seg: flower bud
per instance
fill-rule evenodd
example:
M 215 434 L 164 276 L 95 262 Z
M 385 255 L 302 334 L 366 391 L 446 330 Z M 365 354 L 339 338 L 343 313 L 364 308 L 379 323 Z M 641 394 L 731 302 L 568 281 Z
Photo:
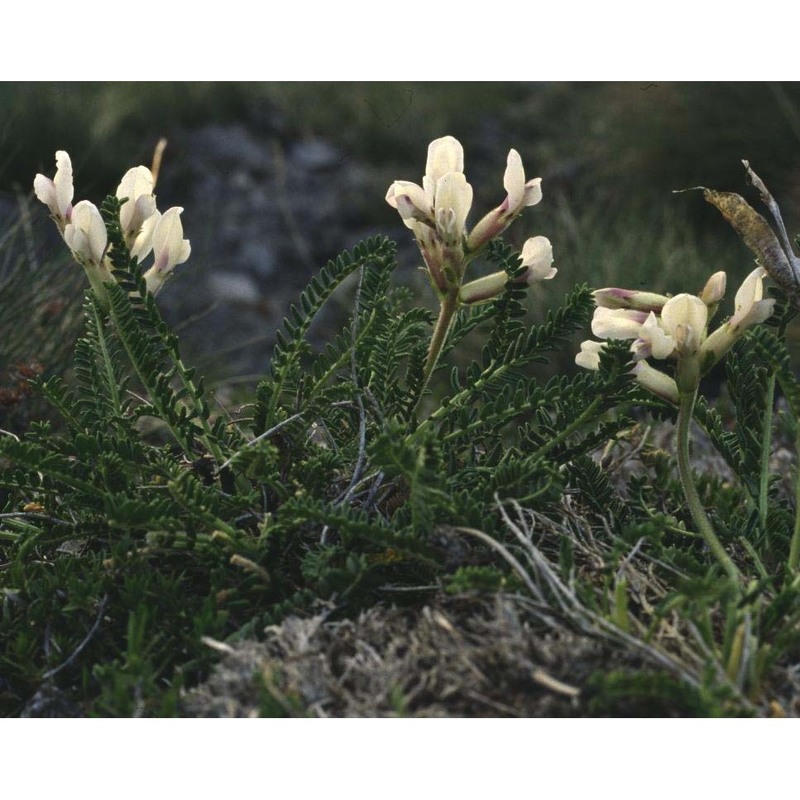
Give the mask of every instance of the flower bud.
M 718 305 L 724 296 L 726 288 L 726 273 L 720 270 L 709 278 L 699 296 L 702 301 L 709 307 Z
M 660 294 L 619 288 L 605 288 L 592 292 L 597 306 L 612 309 L 630 309 L 640 311 L 660 313 L 665 303 L 669 300 L 668 296 Z
M 459 289 L 459 302 L 464 305 L 474 305 L 488 301 L 496 297 L 504 291 L 508 278 L 508 274 L 504 271 L 498 271 L 466 283 Z

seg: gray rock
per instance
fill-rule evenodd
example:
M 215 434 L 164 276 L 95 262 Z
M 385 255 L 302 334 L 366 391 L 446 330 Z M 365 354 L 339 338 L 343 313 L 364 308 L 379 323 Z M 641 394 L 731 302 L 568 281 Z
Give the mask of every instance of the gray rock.
M 240 272 L 214 272 L 208 276 L 208 287 L 213 297 L 221 302 L 235 304 L 254 305 L 258 303 L 261 293 L 257 281 L 247 274 Z

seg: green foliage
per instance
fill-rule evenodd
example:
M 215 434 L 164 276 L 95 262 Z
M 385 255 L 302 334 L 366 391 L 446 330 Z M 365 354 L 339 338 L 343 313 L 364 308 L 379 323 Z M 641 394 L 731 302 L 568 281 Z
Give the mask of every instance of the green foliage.
M 201 380 L 182 362 L 178 342 L 163 321 L 136 262 L 129 257 L 119 224 L 119 200 L 109 197 L 102 206 L 114 276 L 101 297 L 86 294 L 83 333 L 75 347 L 72 381 L 49 375 L 35 386 L 58 415 L 58 426 L 32 425 L 25 436 L 0 436 L 0 486 L 6 493 L 0 553 L 9 565 L 3 640 L 16 642 L 4 655 L 13 709 L 52 666 L 53 652 L 29 635 L 51 611 L 37 610 L 46 585 L 31 559 L 44 558 L 59 566 L 64 598 L 77 591 L 76 576 L 84 568 L 94 575 L 81 589 L 83 615 L 73 621 L 59 612 L 50 635 L 63 657 L 78 653 L 58 674 L 65 685 L 81 686 L 81 701 L 97 714 L 167 713 L 174 710 L 178 689 L 208 663 L 199 635 L 236 637 L 328 597 L 353 610 L 379 596 L 386 585 L 437 581 L 459 565 L 443 561 L 436 543 L 440 526 L 466 525 L 501 532 L 494 495 L 511 493 L 546 508 L 562 482 L 554 455 L 584 456 L 595 445 L 601 416 L 627 384 L 619 375 L 552 380 L 542 387 L 529 370 L 584 325 L 592 309 L 589 289 L 578 286 L 541 326 L 522 324 L 525 285 L 511 283 L 498 299 L 480 312 L 459 315 L 446 350 L 482 325 L 489 333 L 479 361 L 453 373 L 451 389 L 431 415 L 419 417 L 426 385 L 422 375 L 432 319 L 428 311 L 409 306 L 410 292 L 393 286 L 394 245 L 384 238 L 371 239 L 327 264 L 291 309 L 277 340 L 270 377 L 258 387 L 250 435 L 208 400 Z M 351 275 L 357 280 L 352 314 L 322 353 L 312 353 L 306 337 L 322 307 Z M 502 572 L 461 572 L 453 584 L 509 585 Z M 519 270 L 518 253 L 495 243 L 489 258 L 512 274 Z M 91 612 L 102 604 L 103 622 L 82 649 Z M 516 425 L 524 432 L 522 448 L 505 446 Z M 608 390 L 602 403 L 591 400 L 597 384 Z M 564 433 L 548 444 L 555 424 Z
M 75 344 L 72 375 L 48 374 L 29 385 L 51 406 L 53 420 L 30 421 L 0 435 L 1 712 L 18 714 L 39 688 L 56 686 L 82 713 L 97 715 L 175 715 L 181 690 L 206 676 L 214 655 L 202 640 L 261 636 L 266 626 L 324 605 L 334 615 L 353 614 L 378 601 L 425 598 L 432 592 L 531 592 L 540 617 L 550 625 L 568 624 L 671 665 L 671 673 L 611 673 L 590 683 L 590 713 L 722 715 L 752 712 L 772 674 L 798 647 L 797 527 L 794 508 L 769 470 L 774 386 L 783 389 L 796 431 L 800 392 L 782 336 L 791 311 L 781 305 L 778 325 L 750 332 L 726 358 L 730 409 L 699 400 L 694 415 L 729 469 L 697 478 L 698 498 L 744 577 L 720 579 L 717 561 L 684 501 L 684 487 L 669 453 L 640 444 L 641 467 L 622 479 L 608 469 L 616 453 L 640 427 L 643 408 L 668 418 L 675 410 L 636 387 L 628 342 L 611 342 L 601 351 L 599 371 L 543 376 L 542 370 L 585 329 L 595 304 L 589 286 L 578 284 L 535 325 L 525 321 L 526 284 L 511 280 L 492 302 L 456 313 L 431 376 L 426 371 L 433 318 L 395 280 L 395 245 L 380 236 L 329 262 L 291 308 L 277 337 L 270 373 L 257 387 L 251 418 L 234 418 L 211 400 L 196 372 L 183 363 L 178 340 L 164 322 L 121 233 L 118 199 L 111 197 L 102 205 L 114 281 L 84 298 L 82 335 Z M 308 334 L 335 293 L 351 292 L 352 312 L 320 352 L 313 351 Z M 496 240 L 486 252 L 488 262 L 514 279 L 521 271 L 518 252 Z M 658 642 L 668 624 L 688 637 L 671 651 Z M 468 339 L 476 339 L 475 359 L 452 358 Z M 281 712 L 265 685 L 264 712 Z
M 589 681 L 589 710 L 591 714 L 601 716 L 634 717 L 718 717 L 743 716 L 730 694 L 713 689 L 700 689 L 688 686 L 682 681 L 663 673 L 613 671 L 608 673 L 596 673 Z

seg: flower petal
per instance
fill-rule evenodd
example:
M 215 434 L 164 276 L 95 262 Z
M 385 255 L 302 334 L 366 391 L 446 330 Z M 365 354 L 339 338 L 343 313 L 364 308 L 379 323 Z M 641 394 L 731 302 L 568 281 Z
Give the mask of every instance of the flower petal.
M 665 331 L 675 340 L 676 348 L 681 354 L 690 354 L 698 351 L 704 339 L 708 322 L 708 307 L 698 296 L 682 293 L 671 298 L 662 309 L 661 318 Z
M 56 151 L 56 158 L 57 170 L 53 181 L 55 190 L 56 202 L 59 216 L 63 219 L 68 219 L 72 205 L 72 200 L 74 196 L 73 175 L 73 171 L 70 157 L 66 151 Z
M 548 238 L 543 236 L 537 236 L 528 239 L 523 245 L 521 257 L 521 264 L 527 268 L 526 281 L 530 284 L 537 281 L 551 279 L 558 271 L 552 267 L 553 259 L 553 251 L 552 246 Z
M 503 184 L 508 196 L 507 201 L 508 212 L 512 213 L 523 204 L 525 193 L 525 177 L 521 157 L 515 149 L 511 149 L 508 154 L 506 172 L 505 170 Z
M 466 219 L 472 203 L 473 190 L 462 172 L 449 172 L 439 179 L 436 186 L 434 207 L 436 215 L 437 229 L 447 245 L 455 245 L 460 243 L 464 234 Z
M 189 251 L 186 245 L 189 241 L 183 239 L 183 229 L 180 217 L 183 209 L 179 207 L 173 207 L 166 211 L 156 225 L 153 234 L 153 246 L 156 269 L 164 275 L 168 274 L 176 265 L 184 262 L 188 257 Z
M 429 143 L 425 175 L 434 186 L 441 177 L 450 172 L 464 172 L 464 152 L 461 143 L 452 136 L 444 136 Z
M 606 344 L 592 340 L 587 340 L 581 343 L 581 349 L 575 358 L 575 363 L 583 368 L 593 370 L 599 370 L 600 360 L 600 353 Z
M 591 325 L 592 333 L 600 339 L 635 339 L 639 338 L 642 326 L 648 317 L 648 313 L 627 309 L 609 309 L 600 307 L 595 310 Z

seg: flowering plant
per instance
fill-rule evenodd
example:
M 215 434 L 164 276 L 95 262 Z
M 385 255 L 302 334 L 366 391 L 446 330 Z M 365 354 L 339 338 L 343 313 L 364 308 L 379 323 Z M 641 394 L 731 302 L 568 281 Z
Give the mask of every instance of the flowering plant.
M 485 216 L 469 232 L 466 225 L 473 198 L 473 191 L 464 174 L 464 152 L 461 143 L 450 135 L 430 142 L 425 173 L 421 185 L 401 180 L 393 182 L 386 195 L 387 203 L 398 210 L 405 224 L 414 234 L 434 289 L 440 301 L 440 314 L 426 364 L 426 375 L 431 375 L 456 309 L 485 302 L 499 296 L 510 277 L 504 270 L 464 283 L 465 272 L 469 263 L 482 252 L 490 241 L 500 235 L 527 206 L 535 205 L 542 199 L 541 178 L 526 181 L 521 158 L 515 149 L 509 152 L 504 180 L 507 196 L 499 206 Z M 552 246 L 546 237 L 538 236 L 526 240 L 519 262 L 524 271 L 513 277 L 514 281 L 530 285 L 554 277 Z
M 176 266 L 188 260 L 191 251 L 190 242 L 184 238 L 180 216 L 182 208 L 171 208 L 162 215 L 157 209 L 155 195 L 156 175 L 144 165 L 127 170 L 117 189 L 116 198 L 120 201 L 119 222 L 125 245 L 131 256 L 141 262 L 153 251 L 155 261 L 144 274 L 147 290 L 155 295 L 160 290 Z M 72 206 L 74 194 L 72 161 L 67 151 L 56 151 L 57 170 L 53 180 L 39 173 L 34 180 L 34 193 L 48 208 L 75 260 L 83 267 L 98 298 L 105 302 L 106 297 L 105 284 L 114 280 L 105 223 L 98 208 L 88 200 L 83 200 Z

